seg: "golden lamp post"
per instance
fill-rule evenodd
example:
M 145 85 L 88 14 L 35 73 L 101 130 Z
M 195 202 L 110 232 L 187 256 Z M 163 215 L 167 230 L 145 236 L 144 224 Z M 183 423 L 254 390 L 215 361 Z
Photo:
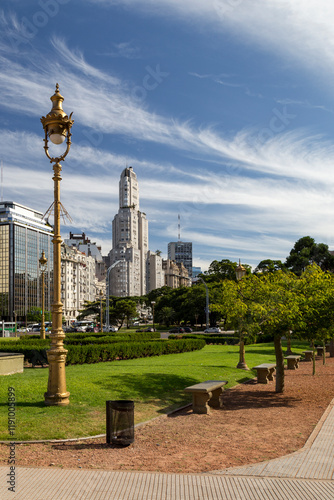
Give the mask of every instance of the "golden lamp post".
M 44 250 L 43 249 L 41 257 L 39 260 L 42 278 L 42 288 L 41 292 L 42 300 L 41 299 L 42 305 L 42 315 L 40 333 L 40 337 L 41 339 L 45 339 L 45 290 L 45 278 L 44 280 L 47 261 Z
M 65 335 L 62 329 L 61 277 L 61 246 L 60 223 L 61 208 L 60 195 L 61 167 L 60 162 L 65 160 L 71 145 L 71 128 L 73 124 L 72 113 L 68 117 L 62 108 L 62 103 L 64 99 L 59 92 L 59 85 L 56 83 L 56 90 L 54 95 L 50 99 L 52 102 L 52 109 L 46 116 L 41 118 L 41 121 L 45 132 L 44 147 L 46 155 L 53 165 L 54 197 L 53 207 L 54 217 L 53 260 L 53 271 L 54 275 L 53 288 L 52 321 L 52 331 L 50 335 L 51 345 L 47 353 L 49 368 L 48 389 L 44 395 L 45 399 L 45 404 L 49 406 L 53 405 L 64 406 L 69 404 L 69 397 L 70 393 L 66 391 L 66 383 L 65 364 L 67 351 L 64 347 L 63 342 Z M 64 153 L 57 157 L 52 157 L 49 153 L 48 138 L 53 144 L 60 145 L 66 140 L 66 149 Z
M 237 367 L 239 369 L 249 370 L 249 369 L 245 361 L 245 352 L 243 335 L 241 322 L 240 321 L 239 337 L 240 335 L 239 346 L 239 361 Z M 246 269 L 241 265 L 240 258 L 239 260 L 239 264 L 236 269 L 236 277 L 237 281 L 239 281 L 244 277 L 246 273 Z

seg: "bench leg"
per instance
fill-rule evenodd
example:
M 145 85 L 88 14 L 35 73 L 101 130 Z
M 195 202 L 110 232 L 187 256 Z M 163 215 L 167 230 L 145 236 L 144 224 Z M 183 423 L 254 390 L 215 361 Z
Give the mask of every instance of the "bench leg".
M 212 396 L 208 403 L 211 407 L 218 408 L 222 408 L 223 406 L 223 401 L 222 397 L 223 393 L 223 388 L 219 388 L 213 391 L 212 392 Z
M 287 362 L 287 369 L 291 370 L 295 370 L 297 366 L 296 367 L 296 363 L 295 360 L 291 359 L 288 359 Z
M 267 368 L 265 369 L 257 369 L 257 383 L 267 384 L 268 382 L 268 378 L 267 378 L 269 374 L 269 370 Z
M 267 377 L 269 381 L 273 381 L 274 380 L 273 376 L 275 371 L 275 368 L 270 368 L 272 369 L 269 369 L 268 377 Z
M 193 412 L 199 414 L 208 414 L 210 413 L 210 409 L 208 403 L 212 395 L 211 391 L 208 393 L 193 393 Z

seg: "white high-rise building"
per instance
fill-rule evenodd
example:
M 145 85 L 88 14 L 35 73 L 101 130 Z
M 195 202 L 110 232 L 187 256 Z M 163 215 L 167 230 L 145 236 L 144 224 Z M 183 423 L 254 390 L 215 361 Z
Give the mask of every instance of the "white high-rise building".
M 120 178 L 119 187 L 119 207 L 118 214 L 115 215 L 112 225 L 112 249 L 109 254 L 109 261 L 110 265 L 120 261 L 110 272 L 109 281 L 110 285 L 109 290 L 111 295 L 120 296 L 138 296 L 146 294 L 146 266 L 148 250 L 148 223 L 145 213 L 140 212 L 139 207 L 139 191 L 137 177 L 131 166 L 123 170 Z

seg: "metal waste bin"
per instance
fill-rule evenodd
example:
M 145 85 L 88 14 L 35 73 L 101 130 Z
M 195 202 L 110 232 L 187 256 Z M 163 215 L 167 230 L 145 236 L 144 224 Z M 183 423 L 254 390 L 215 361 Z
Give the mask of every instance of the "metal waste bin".
M 134 442 L 134 401 L 128 400 L 112 400 L 110 401 L 106 401 L 106 437 L 107 443 L 122 446 L 127 446 Z

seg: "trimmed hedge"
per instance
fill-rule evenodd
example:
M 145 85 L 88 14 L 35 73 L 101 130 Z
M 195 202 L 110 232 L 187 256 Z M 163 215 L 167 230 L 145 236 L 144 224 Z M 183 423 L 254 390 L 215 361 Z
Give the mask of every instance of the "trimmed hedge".
M 141 342 L 132 342 L 126 341 L 106 344 L 84 345 L 66 345 L 67 354 L 66 361 L 66 365 L 73 364 L 94 363 L 102 361 L 108 361 L 128 359 L 168 354 L 185 352 L 202 349 L 205 345 L 205 340 L 187 339 L 183 339 L 175 341 L 161 340 Z M 30 345 L 24 344 L 20 345 L 16 344 L 7 348 L 0 346 L 0 352 L 15 352 L 24 354 L 25 360 L 33 364 L 47 364 L 47 359 L 46 350 L 37 345 L 31 344 Z
M 5 346 L 1 345 L 0 348 L 0 352 L 19 353 L 24 355 L 24 360 L 30 363 L 34 366 L 38 364 L 43 366 L 43 365 L 48 363 L 46 352 L 48 347 L 41 347 L 40 345 L 31 343 L 29 345 L 26 343 L 15 343 L 15 345 L 3 347 Z
M 91 337 L 75 338 L 65 339 L 64 342 L 65 345 L 70 345 L 105 344 L 121 342 L 132 342 L 137 341 L 160 340 L 160 335 L 157 337 L 152 337 L 150 333 L 148 335 L 144 334 L 137 334 L 130 336 L 115 336 Z
M 121 342 L 103 345 L 101 344 L 81 346 L 67 345 L 66 348 L 68 350 L 67 359 L 67 364 L 74 364 L 93 363 L 101 361 L 108 361 L 130 359 L 175 353 L 185 352 L 202 349 L 205 345 L 205 341 L 192 339 L 186 340 L 181 339 L 175 342 L 164 341 L 138 342 Z
M 186 339 L 200 339 L 204 340 L 207 344 L 220 344 L 235 345 L 239 343 L 239 337 L 228 335 L 220 335 L 218 336 L 202 334 L 198 334 L 190 335 L 192 334 L 187 334 L 185 335 L 182 334 L 178 335 L 169 335 L 169 339 L 181 339 L 179 338 Z

